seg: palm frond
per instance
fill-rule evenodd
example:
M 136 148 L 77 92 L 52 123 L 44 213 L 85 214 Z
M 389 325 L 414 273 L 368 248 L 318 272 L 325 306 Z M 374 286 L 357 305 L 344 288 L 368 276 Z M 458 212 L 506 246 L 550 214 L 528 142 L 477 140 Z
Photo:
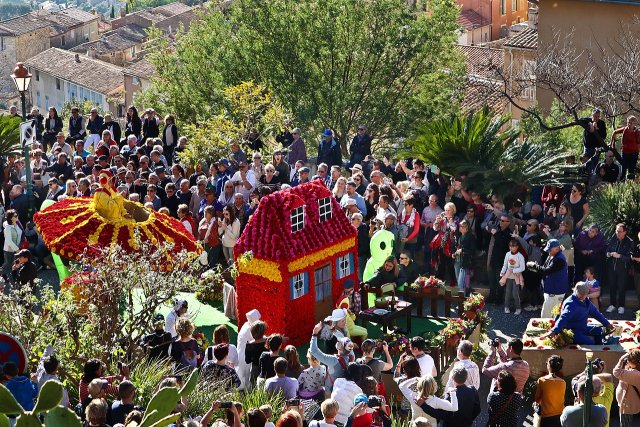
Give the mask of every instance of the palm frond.
M 4 115 L 0 115 L 0 156 L 19 155 L 22 150 L 20 139 L 20 127 L 21 119 L 18 117 L 14 117 L 2 114 Z
M 431 121 L 420 127 L 416 136 L 407 142 L 407 154 L 439 166 L 444 173 L 457 176 L 465 173 L 475 189 L 487 193 L 494 191 L 507 194 L 520 184 L 531 186 L 563 183 L 565 175 L 564 171 L 568 168 L 564 163 L 566 153 L 560 148 L 527 142 L 521 143 L 519 139 L 519 130 L 508 125 L 510 119 L 509 115 L 495 115 L 486 107 L 481 110 L 464 116 L 458 115 L 451 118 Z

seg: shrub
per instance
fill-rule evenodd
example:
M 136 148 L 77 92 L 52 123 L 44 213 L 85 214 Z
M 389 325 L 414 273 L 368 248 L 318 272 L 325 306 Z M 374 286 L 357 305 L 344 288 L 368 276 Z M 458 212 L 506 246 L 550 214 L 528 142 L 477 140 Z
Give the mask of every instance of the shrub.
M 640 182 L 635 182 L 627 181 L 625 182 L 602 186 L 595 191 L 591 200 L 590 207 L 589 222 L 594 222 L 599 225 L 600 229 L 605 236 L 609 237 L 614 234 L 616 224 L 621 223 L 625 223 L 629 230 L 628 235 L 633 239 L 640 231 Z

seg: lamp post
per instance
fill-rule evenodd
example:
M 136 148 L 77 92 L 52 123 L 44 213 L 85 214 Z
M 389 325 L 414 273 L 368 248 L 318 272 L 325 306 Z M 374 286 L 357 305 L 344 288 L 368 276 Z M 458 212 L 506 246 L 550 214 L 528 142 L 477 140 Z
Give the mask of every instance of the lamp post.
M 587 351 L 585 355 L 586 357 L 586 380 L 584 393 L 583 420 L 583 426 L 586 427 L 590 426 L 591 408 L 592 403 L 593 387 L 593 376 L 592 367 L 593 351 Z
M 24 65 L 22 62 L 16 64 L 13 74 L 11 76 L 21 97 L 22 111 L 22 117 L 24 122 L 27 122 L 26 105 L 26 93 L 29 87 L 32 75 Z M 33 216 L 33 202 L 32 183 L 30 157 L 29 153 L 30 149 L 29 144 L 24 144 L 23 148 L 25 161 L 26 173 L 26 187 L 28 202 L 28 219 L 31 220 Z

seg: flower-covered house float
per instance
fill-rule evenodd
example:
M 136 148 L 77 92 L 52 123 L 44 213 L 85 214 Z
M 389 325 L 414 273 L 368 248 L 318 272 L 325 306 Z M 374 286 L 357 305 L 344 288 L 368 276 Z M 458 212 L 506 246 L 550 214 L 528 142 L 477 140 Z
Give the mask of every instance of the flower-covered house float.
M 271 332 L 278 332 L 289 338 L 290 342 L 295 345 L 308 341 L 315 322 L 323 319 L 330 314 L 343 290 L 343 282 L 351 277 L 357 284 L 357 233 L 328 188 L 321 181 L 315 180 L 289 189 L 276 192 L 263 198 L 234 248 L 236 258 L 251 251 L 252 256 L 239 259 L 238 266 L 239 274 L 236 280 L 237 310 L 239 314 L 258 308 Z M 242 316 L 238 316 L 240 326 L 247 320 Z

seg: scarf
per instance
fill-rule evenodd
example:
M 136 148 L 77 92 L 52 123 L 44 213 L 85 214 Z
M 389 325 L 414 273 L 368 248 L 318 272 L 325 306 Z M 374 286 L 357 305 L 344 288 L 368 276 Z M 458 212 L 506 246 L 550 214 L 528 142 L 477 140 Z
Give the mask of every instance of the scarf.
M 415 212 L 416 214 L 415 208 L 413 209 L 412 210 L 410 215 L 408 219 L 405 218 L 407 214 L 404 208 L 403 209 L 400 218 L 401 216 L 403 222 L 409 229 L 409 233 L 410 235 L 414 227 L 414 223 L 416 215 Z

